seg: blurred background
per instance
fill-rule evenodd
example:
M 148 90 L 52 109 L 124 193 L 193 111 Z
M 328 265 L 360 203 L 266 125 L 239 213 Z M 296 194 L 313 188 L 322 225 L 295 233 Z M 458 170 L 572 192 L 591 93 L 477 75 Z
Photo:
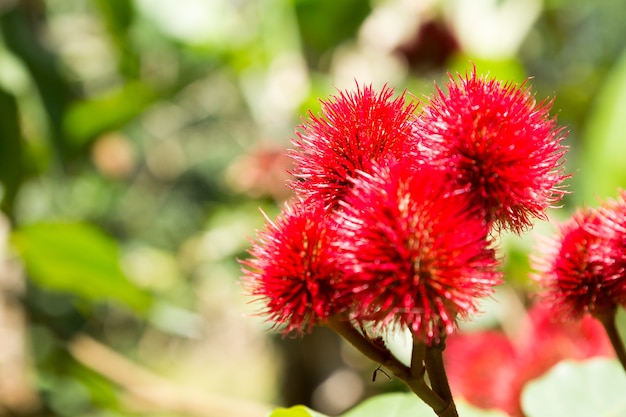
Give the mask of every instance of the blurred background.
M 553 217 L 563 219 L 578 205 L 596 205 L 599 198 L 615 197 L 619 187 L 626 187 L 626 1 L 601 0 L 123 0 L 0 0 L 0 416 L 262 416 L 274 405 L 306 404 L 332 416 L 377 392 L 404 389 L 380 373 L 372 384 L 373 365 L 321 328 L 300 341 L 273 335 L 241 291 L 237 259 L 245 258 L 250 239 L 263 224 L 259 206 L 273 217 L 290 192 L 285 185 L 290 162 L 283 154 L 307 110 L 319 111 L 319 99 L 359 83 L 385 84 L 421 98 L 446 81 L 446 72 L 466 71 L 474 62 L 480 72 L 515 82 L 529 81 L 539 100 L 554 97 L 553 113 L 569 130 L 567 168 L 573 175 L 563 207 Z M 502 240 L 508 284 L 475 327 L 510 328 L 524 311 L 530 292 L 527 257 L 537 232 Z M 550 229 L 545 221 L 534 230 Z

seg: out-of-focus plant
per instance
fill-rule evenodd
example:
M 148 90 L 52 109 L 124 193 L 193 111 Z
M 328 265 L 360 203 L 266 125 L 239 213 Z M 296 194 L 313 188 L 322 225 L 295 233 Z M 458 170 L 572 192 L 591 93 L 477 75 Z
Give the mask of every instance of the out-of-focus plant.
M 165 1 L 155 8 L 137 1 L 4 1 L 0 7 L 0 203 L 11 230 L 1 256 L 10 260 L 0 276 L 3 299 L 15 314 L 1 315 L 0 328 L 14 344 L 2 352 L 16 358 L 15 365 L 0 368 L 7 376 L 0 390 L 0 414 L 31 415 L 92 415 L 100 413 L 133 414 L 137 405 L 178 412 L 194 402 L 192 414 L 223 414 L 242 409 L 230 398 L 251 390 L 250 398 L 268 400 L 275 384 L 259 389 L 239 378 L 229 385 L 207 380 L 210 392 L 219 386 L 232 387 L 198 402 L 180 385 L 155 374 L 194 373 L 191 363 L 200 350 L 217 349 L 219 338 L 230 344 L 241 329 L 228 311 L 238 309 L 237 264 L 233 258 L 246 248 L 245 232 L 255 227 L 256 206 L 260 204 L 271 210 L 275 177 L 254 180 L 255 197 L 252 189 L 231 187 L 225 174 L 234 159 L 257 145 L 260 150 L 281 148 L 278 138 L 263 147 L 239 83 L 239 72 L 261 61 L 254 59 L 243 67 L 237 62 L 241 50 L 263 49 L 257 29 L 242 43 L 220 46 L 220 51 L 174 36 L 153 14 L 167 6 Z M 271 356 L 260 332 L 248 332 L 250 338 L 241 349 L 258 352 L 249 368 L 260 375 L 275 374 L 269 367 Z M 214 367 L 216 375 L 224 375 L 225 368 L 239 359 L 242 350 L 232 349 L 230 357 Z M 138 375 L 145 385 L 163 387 L 171 396 L 157 396 L 132 381 Z M 189 360 L 184 363 L 173 358 L 179 348 Z M 253 404 L 247 412 L 262 413 L 266 406 Z M 225 12 L 238 13 L 225 1 Z M 181 16 L 169 15 L 176 24 Z

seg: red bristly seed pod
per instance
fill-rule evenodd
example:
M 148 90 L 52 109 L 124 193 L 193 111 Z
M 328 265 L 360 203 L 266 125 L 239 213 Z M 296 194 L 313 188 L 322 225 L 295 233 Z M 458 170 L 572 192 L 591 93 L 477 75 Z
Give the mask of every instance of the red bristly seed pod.
M 437 94 L 423 108 L 418 120 L 419 141 L 423 159 L 445 171 L 457 186 L 468 190 L 474 204 L 482 208 L 486 217 L 498 230 L 508 229 L 518 233 L 531 226 L 534 218 L 545 218 L 545 210 L 559 202 L 564 192 L 562 183 L 567 176 L 563 172 L 563 159 L 566 149 L 561 143 L 564 137 L 564 132 L 549 115 L 552 102 L 548 101 L 537 103 L 527 88 L 509 83 L 503 84 L 496 80 L 487 80 L 478 76 L 475 71 L 465 77 L 459 76 L 458 80 L 451 76 L 445 92 L 438 89 Z
M 300 334 L 310 331 L 313 326 L 322 322 L 343 308 L 336 303 L 336 293 L 333 282 L 337 279 L 337 270 L 329 253 L 335 232 L 334 223 L 330 221 L 322 207 L 311 202 L 297 201 L 286 206 L 276 221 L 267 220 L 266 228 L 259 233 L 249 252 L 252 258 L 241 262 L 243 266 L 243 282 L 247 292 L 265 306 L 261 313 L 285 334 L 293 333 Z
M 350 296 L 353 302 L 352 317 L 358 321 L 405 326 L 426 343 L 435 342 L 455 331 L 457 317 L 466 317 L 475 311 L 478 298 L 491 294 L 494 286 L 501 282 L 494 251 L 488 239 L 489 228 L 476 210 L 472 210 L 465 191 L 450 188 L 450 184 L 442 173 L 429 167 L 416 167 L 404 159 L 395 162 L 391 161 L 372 167 L 372 173 L 362 173 L 353 180 L 354 185 L 342 204 L 338 217 L 341 226 L 333 246 L 337 264 L 344 277 L 336 284 L 340 293 Z
M 395 99 L 393 89 L 385 87 L 377 94 L 371 86 L 362 87 L 358 85 L 355 92 L 342 92 L 326 101 L 322 101 L 322 114 L 318 117 L 309 112 L 309 118 L 296 130 L 297 137 L 293 141 L 295 149 L 289 153 L 296 163 L 293 172 L 296 180 L 291 183 L 292 188 L 301 196 L 320 201 L 327 209 L 334 209 L 352 186 L 350 179 L 359 171 L 369 171 L 372 161 L 382 161 L 389 155 L 411 157 L 415 144 L 414 124 L 416 104 L 406 102 L 404 93 Z

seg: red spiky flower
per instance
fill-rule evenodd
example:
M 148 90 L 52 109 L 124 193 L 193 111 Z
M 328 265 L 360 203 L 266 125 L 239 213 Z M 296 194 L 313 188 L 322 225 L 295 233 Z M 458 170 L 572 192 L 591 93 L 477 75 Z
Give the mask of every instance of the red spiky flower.
M 555 119 L 548 116 L 552 102 L 537 103 L 526 87 L 477 77 L 475 69 L 469 76 L 455 78 L 451 76 L 447 88 L 447 94 L 440 90 L 424 108 L 419 120 L 419 133 L 423 135 L 422 146 L 433 163 L 448 172 L 451 179 L 461 187 L 469 190 L 475 205 L 482 207 L 487 218 L 498 229 L 508 229 L 519 232 L 530 226 L 532 218 L 545 218 L 545 210 L 559 201 L 564 193 L 561 183 L 567 176 L 563 174 L 562 161 L 566 148 L 560 144 L 564 137 L 563 130 L 557 127 Z
M 356 91 L 352 92 L 341 91 L 338 96 L 334 96 L 328 101 L 322 101 L 322 115 L 318 117 L 309 112 L 309 119 L 301 125 L 293 142 L 296 148 L 291 154 L 296 166 L 293 172 L 296 179 L 291 185 L 301 196 L 321 201 L 326 208 L 334 209 L 352 185 L 350 179 L 359 170 L 368 171 L 372 161 L 381 161 L 389 154 L 399 156 L 408 154 L 414 140 L 415 103 L 406 104 L 404 95 L 393 99 L 394 90 L 386 86 L 377 94 L 371 86 L 361 87 L 357 85 Z
M 248 292 L 265 305 L 261 313 L 285 334 L 293 333 L 300 334 L 310 331 L 313 326 L 329 318 L 337 309 L 333 281 L 337 279 L 337 271 L 329 254 L 334 231 L 334 224 L 330 222 L 321 206 L 299 201 L 285 207 L 274 223 L 266 217 L 266 229 L 258 233 L 257 239 L 249 251 L 252 258 L 242 261 L 244 274 L 243 283 Z
M 612 245 L 614 229 L 605 227 L 603 218 L 596 209 L 585 209 L 578 211 L 566 222 L 560 226 L 558 233 L 554 238 L 543 241 L 537 253 L 532 259 L 535 272 L 534 277 L 544 290 L 542 297 L 558 312 L 567 318 L 580 318 L 586 311 L 597 317 L 603 317 L 613 314 L 617 305 L 622 304 L 626 301 L 626 289 L 623 275 L 616 268 L 615 252 Z
M 466 193 L 451 188 L 441 172 L 428 167 L 417 168 L 404 158 L 403 160 L 373 166 L 370 173 L 361 173 L 354 181 L 354 186 L 343 202 L 338 216 L 341 227 L 334 245 L 338 255 L 337 263 L 344 275 L 338 286 L 339 290 L 350 294 L 354 303 L 353 318 L 362 321 L 372 321 L 382 324 L 397 324 L 406 326 L 427 343 L 434 342 L 455 330 L 457 316 L 465 317 L 476 310 L 477 297 L 489 295 L 500 279 L 494 252 L 488 241 L 488 228 L 484 220 L 470 207 Z

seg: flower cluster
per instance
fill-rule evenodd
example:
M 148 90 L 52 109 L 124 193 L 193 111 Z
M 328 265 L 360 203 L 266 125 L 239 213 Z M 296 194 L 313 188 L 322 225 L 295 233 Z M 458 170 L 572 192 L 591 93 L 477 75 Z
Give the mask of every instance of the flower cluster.
M 552 304 L 557 311 L 567 318 L 579 318 L 586 312 L 600 319 L 614 315 L 618 306 L 626 306 L 626 192 L 623 191 L 617 200 L 605 202 L 599 209 L 580 209 L 568 221 L 561 225 L 556 236 L 542 243 L 540 254 L 533 258 L 536 278 L 544 290 L 542 297 Z
M 310 327 L 335 317 L 361 324 L 407 326 L 419 340 L 431 345 L 455 331 L 457 320 L 475 312 L 478 298 L 489 295 L 501 280 L 493 239 L 494 232 L 506 229 L 518 232 L 531 225 L 532 218 L 542 218 L 546 209 L 558 202 L 563 193 L 563 132 L 549 116 L 550 102 L 536 103 L 527 89 L 478 77 L 475 71 L 465 77 L 450 77 L 446 94 L 441 90 L 422 106 L 406 100 L 406 93 L 394 98 L 393 90 L 386 86 L 378 94 L 370 87 L 357 86 L 355 93 L 342 92 L 322 103 L 322 115 L 312 115 L 297 129 L 292 152 L 295 199 L 275 222 L 269 221 L 250 251 L 252 259 L 243 262 L 245 287 L 265 305 L 263 313 L 286 333 L 309 331 Z

